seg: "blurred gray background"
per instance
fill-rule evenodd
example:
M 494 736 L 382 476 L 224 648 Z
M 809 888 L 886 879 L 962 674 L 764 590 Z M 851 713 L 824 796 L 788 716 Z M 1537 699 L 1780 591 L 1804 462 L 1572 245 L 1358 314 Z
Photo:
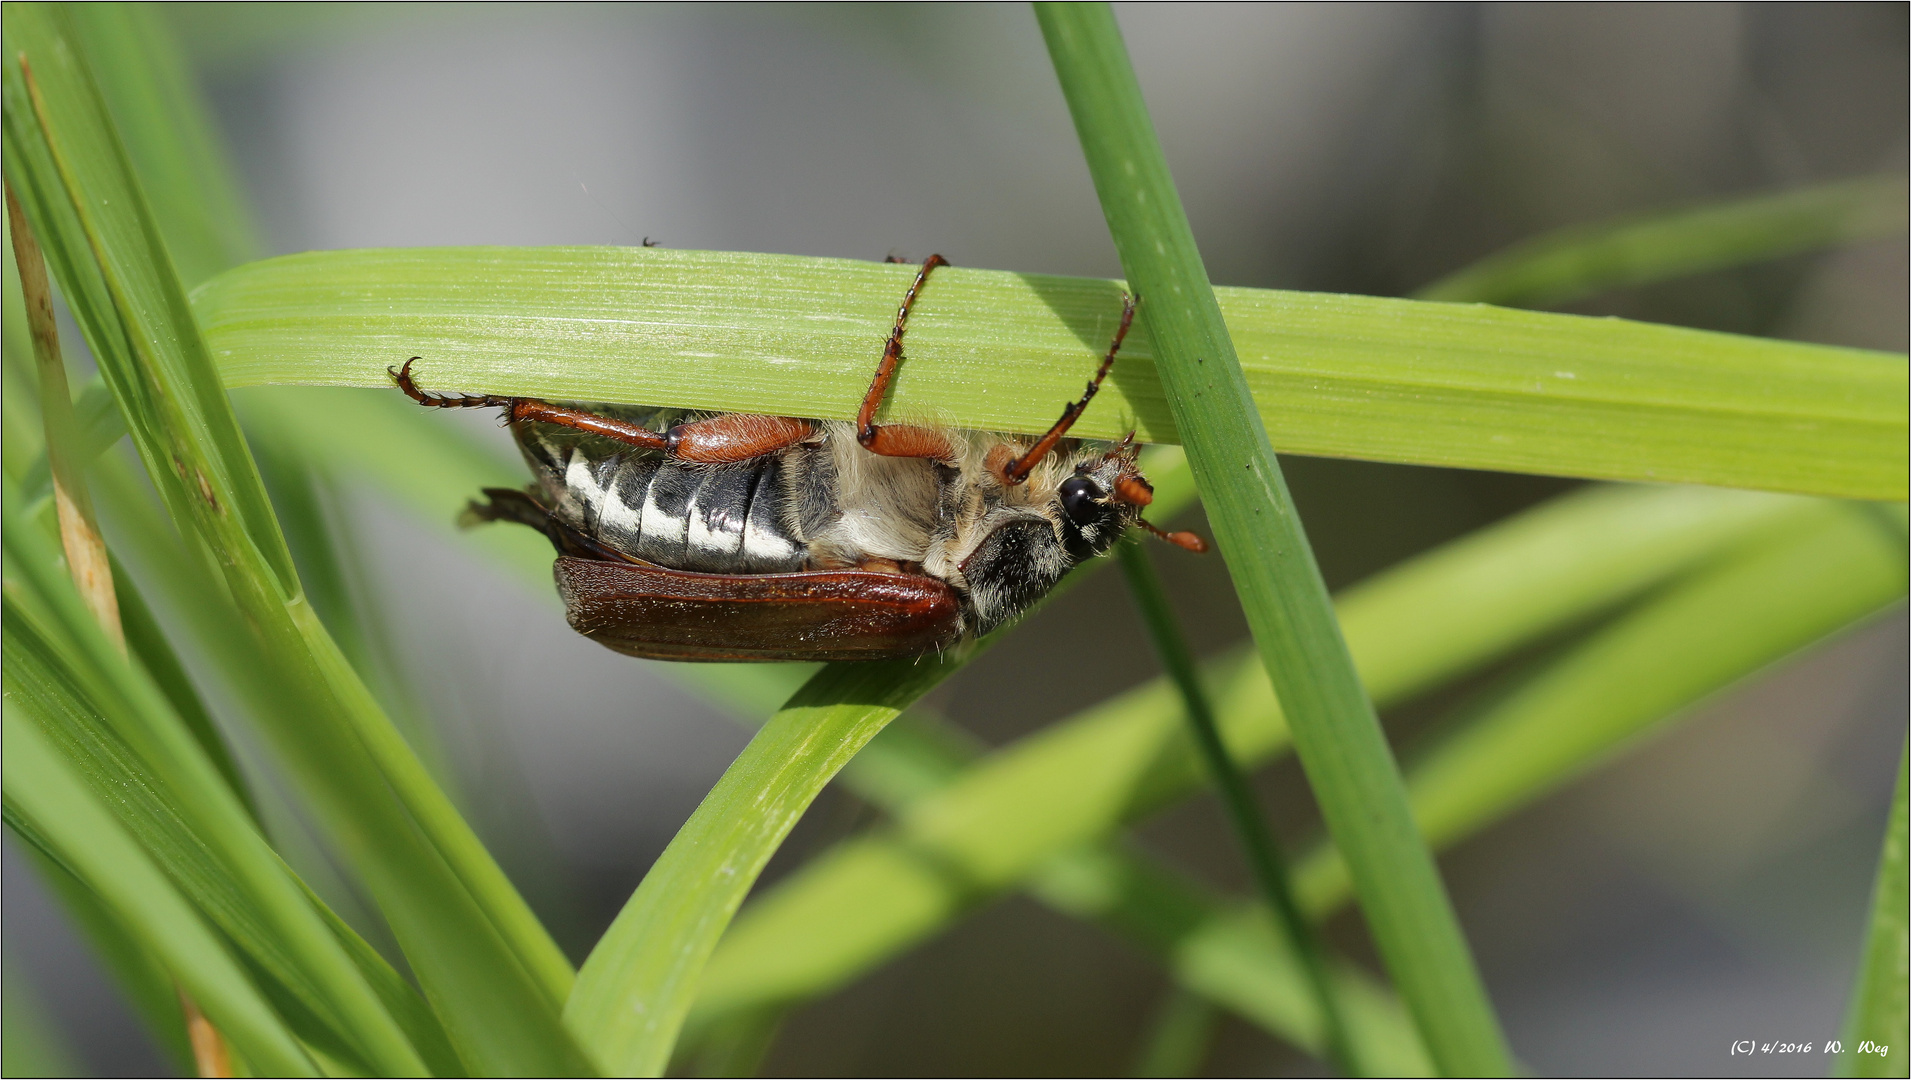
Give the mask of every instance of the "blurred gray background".
M 1114 277 L 1120 271 L 1032 15 L 1025 6 L 185 5 L 169 7 L 277 252 L 365 246 L 640 243 L 865 258 L 942 252 L 958 265 Z M 1116 6 L 1213 280 L 1218 284 L 1399 294 L 1532 232 L 1620 213 L 1906 166 L 1907 7 L 1892 5 L 1232 5 Z M 1442 864 L 1517 1053 L 1536 1073 L 1568 1075 L 1822 1075 L 1824 1059 L 1727 1058 L 1733 1038 L 1824 1040 L 1842 1013 L 1906 711 L 1906 624 L 1901 610 L 1725 695 L 1689 722 L 1446 856 Z M 366 492 L 352 516 L 386 593 L 404 667 L 437 683 L 430 706 L 468 810 L 569 949 L 585 950 L 748 734 L 651 665 L 616 656 L 568 632 L 552 599 L 498 573 L 437 528 Z M 1095 930 L 1010 898 L 852 988 L 792 1014 L 765 1068 L 786 1075 L 1107 1075 L 1125 1072 L 1166 984 L 1150 962 Z M 1900 351 L 1907 341 L 1907 245 L 1900 239 L 1605 296 L 1574 310 Z M 1337 587 L 1571 486 L 1562 480 L 1289 458 L 1290 479 L 1330 584 Z M 1112 574 L 1066 597 L 932 698 L 930 706 L 991 744 L 1003 744 L 1156 671 Z M 135 1076 L 162 1067 L 110 987 L 9 848 L 5 890 L 8 973 L 25 978 L 93 1073 Z M 1143 826 L 1143 840 L 1204 877 L 1244 892 L 1247 884 L 1217 809 L 1199 798 Z M 1157 558 L 1203 651 L 1246 635 L 1218 559 Z M 1241 1023 L 1225 1021 L 1206 1067 L 1215 1075 L 1310 1074 L 1321 1067 Z M 765 881 L 875 816 L 834 790 L 809 813 Z M 1298 840 L 1314 826 L 1299 771 L 1287 765 L 1259 778 L 1281 833 Z M 1409 733 L 1431 714 L 1425 707 L 1388 718 Z M 1334 934 L 1358 950 L 1358 921 L 1343 917 Z

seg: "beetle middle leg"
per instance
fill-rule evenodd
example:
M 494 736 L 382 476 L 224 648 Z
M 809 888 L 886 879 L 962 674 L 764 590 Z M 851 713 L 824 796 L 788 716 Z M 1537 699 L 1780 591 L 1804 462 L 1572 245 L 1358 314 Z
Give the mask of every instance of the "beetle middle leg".
M 900 305 L 894 326 L 873 379 L 859 410 L 857 420 L 857 439 L 860 445 L 874 453 L 883 456 L 932 459 L 952 466 L 957 453 L 947 436 L 933 429 L 907 424 L 876 424 L 875 415 L 887 393 L 901 359 L 902 341 L 908 317 L 919 292 L 933 270 L 949 264 L 940 254 L 932 254 L 924 262 Z
M 387 369 L 399 389 L 420 405 L 441 408 L 504 408 L 508 422 L 543 422 L 607 437 L 639 448 L 663 451 L 676 460 L 709 464 L 743 463 L 802 442 L 814 433 L 814 425 L 808 420 L 749 414 L 726 414 L 655 431 L 620 419 L 531 398 L 490 395 L 447 395 L 428 393 L 417 387 L 410 373 L 414 356 L 400 369 Z

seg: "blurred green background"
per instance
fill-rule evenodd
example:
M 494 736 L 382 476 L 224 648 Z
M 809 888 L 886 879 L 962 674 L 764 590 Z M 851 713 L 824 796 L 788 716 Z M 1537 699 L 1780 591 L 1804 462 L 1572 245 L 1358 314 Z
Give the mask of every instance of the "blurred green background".
M 1022 5 L 834 6 L 185 5 L 164 8 L 215 109 L 273 251 L 435 244 L 639 244 L 869 258 L 942 252 L 958 265 L 1108 277 L 1120 270 L 1032 15 Z M 1117 12 L 1215 283 L 1401 295 L 1521 237 L 1582 221 L 1906 167 L 1907 18 L 1904 5 L 1121 5 Z M 1733 1038 L 1824 1039 L 1834 1033 L 1856 958 L 1873 860 L 1906 716 L 1906 628 L 1901 610 L 1723 696 L 1677 730 L 1454 850 L 1441 864 L 1517 1053 L 1539 1074 L 1817 1073 L 1822 1058 L 1725 1060 Z M 354 528 L 392 605 L 394 650 L 411 674 L 442 689 L 427 703 L 445 765 L 472 819 L 565 946 L 581 956 L 747 735 L 650 664 L 618 657 L 570 633 L 552 604 L 369 490 L 352 497 Z M 1119 1074 L 1167 990 L 1158 968 L 1098 931 L 1012 898 L 846 991 L 795 1012 L 765 1066 L 769 1074 Z M 1569 310 L 1903 352 L 1907 345 L 1907 243 L 1901 238 L 1601 296 Z M 1100 575 L 937 692 L 928 705 L 988 744 L 1002 744 L 1157 672 L 1116 576 Z M 1566 480 L 1290 458 L 1287 472 L 1330 586 L 1337 587 L 1567 488 Z M 10 846 L 4 887 L 9 1024 L 24 986 L 85 1073 L 148 1075 L 162 1063 Z M 1249 887 L 1217 806 L 1197 798 L 1146 823 L 1139 836 L 1166 859 L 1240 892 Z M 1157 558 L 1199 649 L 1213 652 L 1246 636 L 1218 559 Z M 1250 1026 L 1227 1020 L 1206 1065 L 1214 1075 L 1264 1075 L 1315 1067 Z M 814 806 L 763 881 L 875 817 L 853 797 L 832 789 Z M 1257 778 L 1281 834 L 1296 842 L 1315 828 L 1300 770 L 1289 760 Z M 1405 748 L 1464 688 L 1386 718 Z M 1356 919 L 1331 926 L 1337 945 L 1363 953 Z M 485 417 L 458 416 L 476 431 L 506 443 Z

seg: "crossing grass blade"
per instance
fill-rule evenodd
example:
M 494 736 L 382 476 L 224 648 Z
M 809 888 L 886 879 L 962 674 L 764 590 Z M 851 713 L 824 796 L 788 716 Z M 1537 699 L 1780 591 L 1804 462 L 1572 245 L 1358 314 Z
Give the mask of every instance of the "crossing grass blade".
M 1475 302 L 1524 307 L 1559 306 L 1615 288 L 1636 286 L 1852 242 L 1903 236 L 1907 225 L 1907 189 L 1905 176 L 1893 173 L 1829 183 L 1773 194 L 1759 194 L 1680 210 L 1570 227 L 1530 238 L 1442 278 L 1414 293 L 1418 299 Z
M 1121 855 L 1069 851 L 1177 797 L 1200 780 L 1191 748 L 1176 744 L 1178 698 L 1167 687 L 1144 687 L 993 755 L 899 812 L 899 827 L 840 844 L 749 905 L 711 962 L 692 1021 L 699 1028 L 732 1010 L 802 1001 L 840 986 L 931 934 L 1007 885 L 1021 883 L 1063 910 L 1098 920 L 1162 956 L 1185 982 L 1309 1049 L 1299 970 L 1247 961 L 1268 946 L 1243 933 L 1263 917 L 1159 884 L 1162 872 Z M 1456 734 L 1420 757 L 1408 775 L 1417 813 L 1437 844 L 1450 844 L 1541 796 L 1668 718 L 1819 638 L 1902 598 L 1905 582 L 1890 541 L 1864 513 L 1794 502 L 1783 515 L 1762 521 L 1739 519 L 1735 531 L 1663 571 L 1689 579 L 1523 680 L 1520 691 L 1494 693 L 1504 707 L 1456 722 Z M 1411 625 L 1420 604 L 1442 605 L 1409 567 L 1355 591 L 1363 616 L 1349 630 L 1364 670 L 1383 677 L 1394 664 L 1415 678 L 1375 678 L 1380 686 L 1421 686 L 1429 676 L 1383 637 L 1371 651 L 1359 626 Z M 1279 715 L 1256 665 L 1242 657 L 1231 674 L 1210 669 L 1233 751 L 1244 763 L 1262 762 L 1287 747 Z M 1297 886 L 1308 909 L 1321 915 L 1346 899 L 1345 877 L 1329 848 L 1300 863 Z M 1611 556 L 1608 574 L 1653 549 L 1607 532 L 1554 570 L 1560 585 Z M 1398 1069 L 1415 1042 L 1366 1023 L 1360 1007 L 1349 1013 L 1364 1054 L 1383 1049 Z M 1686 663 L 1679 635 L 1715 634 L 1722 642 Z M 1466 540 L 1485 561 L 1519 553 L 1490 535 Z M 1604 703 L 1584 686 L 1659 685 Z M 1427 565 L 1465 580 L 1456 552 L 1435 552 Z M 1555 626 L 1568 626 L 1599 609 L 1559 612 Z M 1474 783 L 1490 789 L 1492 797 L 1458 800 Z M 1563 535 L 1578 532 L 1552 507 L 1553 526 Z M 1653 582 L 1638 579 L 1617 590 L 1630 597 Z M 1479 654 L 1447 671 L 1456 675 L 1486 657 Z M 1672 536 L 1658 536 L 1657 545 L 1684 546 Z M 1515 521 L 1505 531 L 1538 536 Z M 1163 922 L 1162 911 L 1195 912 Z
M 1203 265 L 1111 10 L 1106 4 L 1038 4 L 1037 14 L 1125 273 L 1141 300 L 1141 317 L 1152 333 L 1163 389 L 1202 493 L 1207 516 L 1326 825 L 1349 864 L 1368 929 L 1437 1066 L 1447 1075 L 1509 1075 L 1512 1059 L 1432 858 L 1416 831 L 1397 769 L 1372 704 L 1358 676 L 1263 423 Z M 1297 402 L 1270 403 L 1276 416 L 1298 408 Z

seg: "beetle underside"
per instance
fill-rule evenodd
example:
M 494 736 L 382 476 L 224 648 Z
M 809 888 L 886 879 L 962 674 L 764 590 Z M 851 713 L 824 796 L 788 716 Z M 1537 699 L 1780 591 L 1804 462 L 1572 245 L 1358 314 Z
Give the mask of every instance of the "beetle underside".
M 545 533 L 559 553 L 554 572 L 572 627 L 619 653 L 654 659 L 709 661 L 861 660 L 919 656 L 1003 625 L 1029 609 L 1074 565 L 1105 552 L 1132 523 L 1160 534 L 1139 517 L 1152 492 L 1136 468 L 1132 438 L 1104 452 L 1064 439 L 1108 373 L 1135 314 L 1133 300 L 1125 301 L 1118 331 L 1086 391 L 1039 440 L 875 421 L 899 363 L 904 326 L 918 292 L 942 258 L 930 256 L 907 293 L 854 426 L 748 413 L 682 418 L 514 397 L 426 394 L 410 379 L 411 362 L 391 373 L 399 388 L 422 406 L 501 408 L 539 482 L 528 491 L 485 489 L 489 502 L 471 504 L 468 521 L 515 521 Z M 1203 546 L 1190 533 L 1165 537 L 1195 551 Z

